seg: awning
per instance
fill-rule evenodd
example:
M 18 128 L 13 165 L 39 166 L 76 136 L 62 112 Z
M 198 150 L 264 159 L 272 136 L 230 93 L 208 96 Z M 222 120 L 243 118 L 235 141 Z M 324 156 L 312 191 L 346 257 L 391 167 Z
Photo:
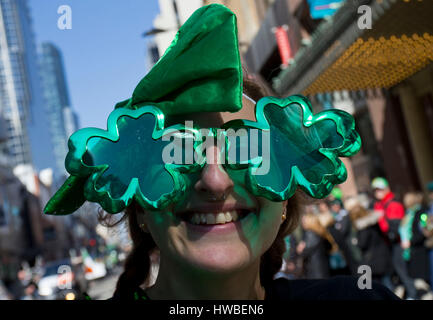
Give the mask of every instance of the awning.
M 387 88 L 395 85 L 420 70 L 433 61 L 433 0 L 377 0 L 363 2 L 369 4 L 372 10 L 372 28 L 363 30 L 358 27 L 358 19 L 361 15 L 356 12 L 362 1 L 349 1 L 336 13 L 332 19 L 322 24 L 314 35 L 311 45 L 298 52 L 294 64 L 282 72 L 274 81 L 273 85 L 276 92 L 282 95 L 301 93 L 305 95 L 342 90 L 358 90 L 372 88 Z

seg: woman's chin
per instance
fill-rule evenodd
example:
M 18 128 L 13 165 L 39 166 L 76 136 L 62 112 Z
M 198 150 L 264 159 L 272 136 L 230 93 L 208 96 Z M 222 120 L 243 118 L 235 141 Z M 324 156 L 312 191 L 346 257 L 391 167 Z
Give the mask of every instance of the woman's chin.
M 242 244 L 238 246 L 233 244 L 219 245 L 215 244 L 210 247 L 204 248 L 195 248 L 191 254 L 187 259 L 190 264 L 199 270 L 212 273 L 229 273 L 238 271 L 248 266 L 252 262 L 250 251 Z

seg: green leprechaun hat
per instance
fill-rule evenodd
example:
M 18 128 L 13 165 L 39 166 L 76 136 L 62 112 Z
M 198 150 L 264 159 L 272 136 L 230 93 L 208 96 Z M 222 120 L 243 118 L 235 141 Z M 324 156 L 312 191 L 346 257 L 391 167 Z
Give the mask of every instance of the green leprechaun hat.
M 193 112 L 222 111 L 236 112 L 242 108 L 242 70 L 238 46 L 236 16 L 225 5 L 213 4 L 198 9 L 185 23 L 180 29 L 168 49 L 147 75 L 141 80 L 135 89 L 131 98 L 116 105 L 116 107 L 123 107 L 134 108 L 144 105 L 154 105 L 161 109 L 166 115 L 184 114 Z

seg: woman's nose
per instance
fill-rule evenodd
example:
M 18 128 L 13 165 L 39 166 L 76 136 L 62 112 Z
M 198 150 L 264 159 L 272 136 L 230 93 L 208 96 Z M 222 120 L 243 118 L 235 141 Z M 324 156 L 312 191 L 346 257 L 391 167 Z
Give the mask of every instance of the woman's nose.
M 225 199 L 230 193 L 233 190 L 234 184 L 229 176 L 222 166 L 220 161 L 216 161 L 216 159 L 219 159 L 219 150 L 215 147 L 211 147 L 207 154 L 207 162 L 201 173 L 200 179 L 195 183 L 195 189 L 200 196 L 205 198 L 208 201 L 220 201 Z M 209 158 L 209 155 L 213 156 L 213 160 Z

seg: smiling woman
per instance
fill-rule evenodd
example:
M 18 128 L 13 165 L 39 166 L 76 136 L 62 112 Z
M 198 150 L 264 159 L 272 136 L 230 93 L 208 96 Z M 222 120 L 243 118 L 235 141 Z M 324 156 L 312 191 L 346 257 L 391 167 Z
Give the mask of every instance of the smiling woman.
M 206 164 L 201 172 L 190 177 L 192 187 L 184 201 L 173 205 L 162 214 L 158 211 L 145 211 L 135 203 L 126 209 L 126 215 L 133 244 L 133 249 L 126 262 L 124 272 L 119 279 L 115 296 L 124 298 L 131 297 L 138 292 L 144 293 L 138 288 L 148 279 L 150 267 L 150 254 L 157 248 L 160 253 L 160 269 L 155 285 L 145 291 L 150 299 L 263 299 L 265 295 L 264 287 L 271 285 L 274 275 L 281 268 L 283 254 L 285 250 L 284 237 L 290 233 L 297 224 L 300 216 L 299 196 L 294 196 L 283 202 L 273 202 L 264 198 L 256 197 L 249 193 L 244 183 L 238 183 L 236 179 L 232 179 L 220 164 Z M 215 126 L 237 118 L 254 120 L 254 106 L 248 99 L 244 99 L 242 113 L 213 113 L 211 117 L 204 113 L 196 113 L 193 120 L 203 126 L 210 125 Z M 263 97 L 264 91 L 255 83 L 244 79 L 243 85 L 245 94 L 256 99 Z
M 117 285 L 113 299 L 361 299 L 393 298 L 391 293 L 379 285 L 369 292 L 358 289 L 356 279 L 339 279 L 328 282 L 300 280 L 273 279 L 281 267 L 285 244 L 284 238 L 297 226 L 300 216 L 300 190 L 315 198 L 327 197 L 334 185 L 345 181 L 347 172 L 339 157 L 353 155 L 360 149 L 360 142 L 352 117 L 343 111 L 329 110 L 313 115 L 309 101 L 300 95 L 284 98 L 267 97 L 260 85 L 244 76 L 238 49 L 236 16 L 223 5 L 209 5 L 196 11 L 181 28 L 172 44 L 158 62 L 136 87 L 131 98 L 118 104 L 108 119 L 108 131 L 85 127 L 70 137 L 66 167 L 71 176 L 48 203 L 44 212 L 51 214 L 70 214 L 86 201 L 98 202 L 109 215 L 125 211 L 133 246 Z M 176 130 L 182 138 L 178 144 L 185 152 L 188 142 L 201 155 L 200 160 L 166 164 L 163 159 L 164 136 Z M 243 129 L 251 143 L 238 143 L 222 133 L 222 144 L 219 138 L 218 129 Z M 157 250 L 160 256 L 159 272 L 154 284 L 149 287 L 150 258 Z M 207 129 L 206 140 L 216 138 L 212 143 L 203 143 L 198 129 Z M 239 161 L 232 155 L 244 152 L 245 159 Z M 269 170 L 258 173 L 263 163 L 269 164 Z M 182 125 L 187 122 L 194 123 L 191 127 Z

